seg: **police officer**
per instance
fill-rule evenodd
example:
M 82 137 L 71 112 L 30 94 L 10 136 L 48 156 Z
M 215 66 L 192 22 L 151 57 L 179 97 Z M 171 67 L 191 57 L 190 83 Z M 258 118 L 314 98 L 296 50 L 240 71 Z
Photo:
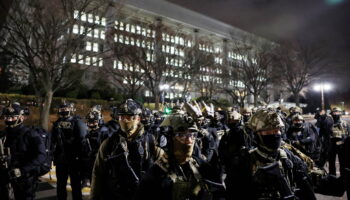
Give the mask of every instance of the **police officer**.
M 196 139 L 198 133 L 198 129 L 192 118 L 191 118 L 186 115 L 171 115 L 165 119 L 161 126 L 169 126 L 171 138 L 168 144 L 169 145 L 168 150 L 153 166 L 148 172 L 143 180 L 142 180 L 138 195 L 136 199 L 170 199 L 174 200 L 187 199 L 211 199 L 213 195 L 210 189 L 213 185 L 222 187 L 219 181 L 218 176 L 215 176 L 216 172 L 211 170 L 210 166 L 208 165 L 199 158 L 194 156 L 193 152 Z
M 88 186 L 89 181 L 91 184 L 91 176 L 93 167 L 99 147 L 104 140 L 111 136 L 110 130 L 104 125 L 101 110 L 101 106 L 98 105 L 93 107 L 87 115 L 86 118 L 87 124 L 89 131 L 86 137 L 87 156 L 86 161 L 86 171 L 84 179 L 83 186 Z
M 316 199 L 307 173 L 307 169 L 304 163 L 295 155 L 286 149 L 281 149 L 281 135 L 280 128 L 284 125 L 278 114 L 274 111 L 262 109 L 255 113 L 249 121 L 249 125 L 256 135 L 257 148 L 249 151 L 244 150 L 236 163 L 233 177 L 236 177 L 231 180 L 232 185 L 231 190 L 227 190 L 229 197 L 234 197 L 243 199 Z
M 0 199 L 8 199 L 9 195 L 8 191 L 7 184 L 11 183 L 14 193 L 15 200 L 34 199 L 35 197 L 35 192 L 37 188 L 39 170 L 41 165 L 44 163 L 46 154 L 45 147 L 40 138 L 39 134 L 35 130 L 28 127 L 23 124 L 24 118 L 24 110 L 18 103 L 14 103 L 4 108 L 3 117 L 5 122 L 6 128 L 0 136 L 0 139 L 5 149 L 9 149 L 9 153 L 8 157 L 2 157 L 0 161 L 1 162 L 0 171 Z M 4 149 L 2 149 L 0 154 L 4 154 Z
M 135 192 L 138 189 L 139 183 L 145 173 L 159 156 L 161 152 L 160 148 L 156 147 L 153 136 L 149 134 L 145 134 L 144 128 L 141 122 L 141 117 L 142 107 L 132 99 L 125 100 L 125 102 L 118 106 L 118 112 L 120 128 L 117 133 L 113 135 L 102 143 L 98 152 L 96 160 L 93 168 L 91 194 L 91 199 L 133 199 Z
M 154 117 L 151 110 L 147 108 L 143 108 L 145 109 L 142 109 L 141 123 L 143 124 L 145 131 L 148 134 L 150 134 L 154 136 L 158 146 L 162 148 L 164 148 L 166 145 L 167 141 L 166 137 L 162 132 L 159 126 L 161 124 L 155 124 L 154 121 Z
M 316 128 L 311 123 L 305 122 L 304 118 L 301 115 L 297 114 L 293 116 L 292 120 L 292 124 L 290 128 L 288 129 L 287 136 L 289 142 L 295 147 L 305 154 L 310 157 L 315 161 L 319 160 L 320 147 L 318 140 L 318 134 Z
M 332 110 L 331 115 L 333 119 L 334 123 L 332 129 L 332 133 L 330 139 L 329 163 L 329 173 L 335 175 L 336 175 L 336 167 L 335 163 L 336 159 L 336 155 L 341 156 L 340 151 L 345 140 L 349 135 L 349 125 L 345 121 L 341 119 L 342 112 L 340 108 L 336 107 L 335 106 Z
M 116 133 L 119 129 L 120 128 L 119 125 L 118 120 L 119 120 L 117 107 L 116 106 L 112 106 L 114 107 L 111 107 L 111 115 L 112 119 L 106 123 L 106 125 L 109 129 L 109 131 L 111 134 Z
M 57 186 L 57 197 L 59 200 L 63 200 L 67 199 L 67 193 L 66 188 L 68 177 L 70 177 L 70 181 L 72 189 L 72 195 L 74 200 L 78 200 L 82 199 L 81 184 L 83 173 L 83 169 L 82 165 L 84 164 L 83 160 L 86 154 L 86 142 L 85 138 L 88 130 L 86 125 L 79 117 L 74 115 L 75 110 L 73 104 L 65 102 L 66 103 L 61 104 L 58 110 L 59 119 L 53 124 L 52 133 L 52 139 L 54 158 L 54 165 L 56 166 Z

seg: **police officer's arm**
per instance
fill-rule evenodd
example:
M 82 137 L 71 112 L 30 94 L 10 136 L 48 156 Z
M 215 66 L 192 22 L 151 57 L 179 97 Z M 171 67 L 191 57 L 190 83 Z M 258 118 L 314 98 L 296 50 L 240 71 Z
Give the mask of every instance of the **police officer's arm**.
M 41 140 L 39 135 L 33 131 L 30 131 L 28 135 L 29 136 L 28 140 L 29 138 L 30 150 L 28 151 L 32 151 L 33 158 L 29 161 L 30 162 L 25 163 L 23 167 L 21 167 L 21 173 L 25 174 L 34 172 L 38 172 L 34 170 L 38 170 L 39 166 L 43 164 L 45 160 L 46 154 L 45 147 Z
M 299 196 L 301 199 L 305 199 L 316 200 L 315 194 L 313 190 L 313 186 L 310 178 L 308 175 L 308 170 L 306 164 L 298 157 L 288 150 L 284 149 L 287 154 L 288 158 L 292 161 L 293 165 L 293 169 L 294 179 L 298 188 L 300 189 L 300 192 L 298 192 Z
M 308 137 L 305 138 L 299 141 L 303 144 L 307 144 L 314 143 L 316 140 L 316 134 L 318 134 L 314 131 L 316 130 L 311 127 L 308 127 Z M 312 126 L 310 123 L 309 126 Z
M 91 193 L 90 196 L 91 196 L 91 200 L 100 199 L 102 198 L 103 190 L 103 189 L 105 186 L 106 175 L 105 173 L 107 169 L 106 170 L 106 165 L 104 159 L 105 159 L 105 155 L 107 155 L 106 148 L 108 139 L 101 144 L 101 145 L 97 154 L 92 173 Z

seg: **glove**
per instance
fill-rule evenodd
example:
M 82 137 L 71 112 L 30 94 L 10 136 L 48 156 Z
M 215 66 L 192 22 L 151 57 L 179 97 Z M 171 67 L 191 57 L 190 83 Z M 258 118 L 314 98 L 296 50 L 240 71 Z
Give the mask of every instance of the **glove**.
M 12 169 L 8 172 L 10 179 L 15 179 L 21 177 L 22 174 L 20 169 L 19 168 L 15 168 L 13 169 Z

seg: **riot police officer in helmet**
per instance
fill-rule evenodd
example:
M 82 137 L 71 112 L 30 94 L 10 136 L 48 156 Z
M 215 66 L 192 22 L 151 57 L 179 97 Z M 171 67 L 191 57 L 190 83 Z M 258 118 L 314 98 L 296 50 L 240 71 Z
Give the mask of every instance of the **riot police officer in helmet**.
M 74 115 L 75 107 L 74 109 L 74 104 L 65 102 L 61 104 L 58 110 L 59 119 L 53 124 L 52 133 L 52 140 L 54 159 L 54 165 L 56 166 L 57 186 L 57 197 L 59 200 L 63 200 L 67 199 L 67 193 L 66 188 L 68 177 L 69 175 L 72 189 L 72 195 L 74 200 L 78 200 L 82 199 L 81 184 L 83 173 L 83 169 L 82 165 L 84 164 L 83 159 L 86 154 L 85 149 L 85 139 L 87 132 L 87 127 L 85 123 L 79 117 Z
M 9 199 L 8 183 L 12 186 L 14 193 L 15 200 L 28 199 L 35 199 L 35 191 L 37 187 L 39 171 L 40 165 L 44 163 L 46 154 L 45 147 L 40 138 L 39 134 L 35 130 L 24 125 L 25 112 L 19 103 L 13 103 L 4 108 L 2 115 L 5 122 L 6 128 L 0 135 L 1 148 L 1 152 L 0 169 L 0 199 Z M 7 151 L 8 155 L 2 155 Z
M 142 108 L 138 103 L 131 99 L 128 99 L 118 107 L 119 124 L 120 128 L 117 133 L 113 134 L 110 138 L 106 139 L 100 146 L 94 166 L 92 176 L 91 199 L 133 199 L 135 192 L 138 189 L 139 183 L 145 173 L 157 158 L 157 150 L 160 150 L 156 146 L 153 138 L 151 134 L 145 134 L 144 128 L 141 122 L 141 116 Z

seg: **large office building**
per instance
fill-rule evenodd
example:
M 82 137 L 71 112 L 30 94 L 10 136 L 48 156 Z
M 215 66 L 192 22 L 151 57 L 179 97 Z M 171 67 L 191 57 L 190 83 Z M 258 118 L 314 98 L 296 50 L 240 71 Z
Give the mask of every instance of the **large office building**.
M 209 93 L 211 98 L 226 97 L 223 89 L 231 87 L 239 88 L 244 86 L 241 80 L 226 76 L 233 74 L 233 65 L 246 57 L 233 51 L 232 44 L 238 44 L 242 38 L 251 37 L 257 37 L 232 26 L 198 13 L 163 0 L 128 0 L 121 3 L 117 1 L 115 6 L 108 9 L 104 14 L 88 13 L 76 11 L 75 17 L 87 23 L 97 24 L 94 28 L 87 31 L 85 25 L 74 25 L 72 32 L 79 35 L 87 32 L 87 36 L 84 51 L 73 55 L 71 62 L 98 68 L 112 68 L 120 71 L 118 79 L 124 79 L 115 84 L 122 91 L 123 85 L 133 82 L 125 71 L 137 71 L 144 74 L 146 68 L 135 61 L 135 57 L 127 59 L 122 59 L 118 51 L 123 52 L 121 46 L 131 47 L 144 53 L 147 62 L 157 62 L 157 56 L 163 58 L 165 69 L 162 73 L 163 78 L 157 84 L 170 86 L 165 94 L 168 99 L 182 98 L 184 94 L 183 90 L 188 90 L 187 94 L 193 97 L 203 96 Z M 189 61 L 190 53 L 195 48 L 199 50 L 201 63 L 196 72 L 188 73 L 187 68 L 193 67 Z M 153 93 L 143 86 L 141 91 L 145 97 L 150 97 Z M 133 80 L 137 85 L 144 86 L 147 79 L 147 75 L 141 80 Z M 86 74 L 86 79 L 91 79 L 96 74 L 92 72 Z M 189 85 L 186 80 L 191 80 Z

